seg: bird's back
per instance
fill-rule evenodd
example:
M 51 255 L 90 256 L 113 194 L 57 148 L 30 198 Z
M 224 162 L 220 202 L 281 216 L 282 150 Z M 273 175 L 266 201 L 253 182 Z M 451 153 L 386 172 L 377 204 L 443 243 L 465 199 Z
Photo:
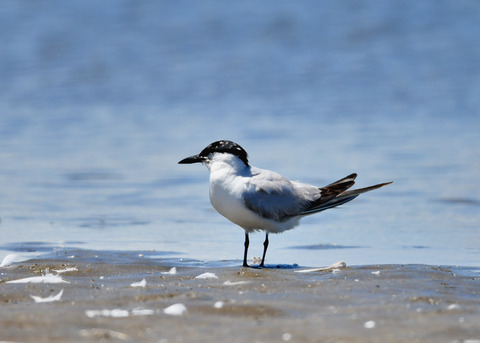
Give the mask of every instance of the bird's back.
M 252 175 L 248 182 L 249 186 L 248 191 L 244 193 L 244 202 L 249 209 L 264 217 L 280 222 L 286 221 L 293 217 L 297 216 L 308 207 L 310 203 L 318 198 L 321 194 L 318 188 L 310 185 L 294 181 L 291 181 L 277 173 L 259 168 L 251 167 Z

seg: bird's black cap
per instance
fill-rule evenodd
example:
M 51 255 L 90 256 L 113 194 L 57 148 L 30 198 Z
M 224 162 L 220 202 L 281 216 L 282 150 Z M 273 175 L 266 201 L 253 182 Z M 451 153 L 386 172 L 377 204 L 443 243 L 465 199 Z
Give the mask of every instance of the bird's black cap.
M 215 153 L 229 153 L 234 155 L 244 162 L 247 167 L 248 165 L 248 155 L 246 151 L 242 147 L 236 143 L 232 141 L 226 140 L 221 140 L 213 142 L 204 149 L 197 155 L 191 156 L 184 159 L 179 162 L 179 164 L 188 164 L 193 163 L 204 162 L 210 154 Z

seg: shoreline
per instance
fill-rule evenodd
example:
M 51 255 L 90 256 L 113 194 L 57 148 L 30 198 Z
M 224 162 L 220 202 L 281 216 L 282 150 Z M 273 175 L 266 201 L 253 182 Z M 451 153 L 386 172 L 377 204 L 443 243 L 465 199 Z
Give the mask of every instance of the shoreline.
M 468 340 L 480 341 L 480 276 L 465 275 L 465 268 L 422 265 L 394 265 L 348 266 L 344 268 L 318 272 L 298 273 L 301 268 L 276 268 L 254 269 L 231 266 L 223 267 L 172 264 L 172 259 L 154 259 L 125 254 L 114 258 L 108 253 L 82 251 L 83 256 L 58 253 L 53 257 L 18 262 L 0 269 L 0 328 L 0 341 L 21 342 L 57 341 L 66 342 L 95 342 L 99 341 L 126 342 L 203 342 L 207 341 L 252 342 L 415 342 L 462 342 Z M 56 283 L 35 283 L 31 279 L 39 281 L 43 278 Z

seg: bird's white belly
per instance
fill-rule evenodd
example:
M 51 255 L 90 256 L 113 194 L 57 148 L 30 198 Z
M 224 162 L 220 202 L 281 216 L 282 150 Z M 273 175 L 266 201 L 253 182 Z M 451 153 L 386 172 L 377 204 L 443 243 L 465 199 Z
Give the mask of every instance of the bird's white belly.
M 241 198 L 233 194 L 233 190 L 227 189 L 217 184 L 213 184 L 210 189 L 210 200 L 212 205 L 218 212 L 231 221 L 247 230 L 261 229 L 258 224 L 263 219 L 248 209 L 246 207 Z M 257 224 L 257 227 L 251 227 Z

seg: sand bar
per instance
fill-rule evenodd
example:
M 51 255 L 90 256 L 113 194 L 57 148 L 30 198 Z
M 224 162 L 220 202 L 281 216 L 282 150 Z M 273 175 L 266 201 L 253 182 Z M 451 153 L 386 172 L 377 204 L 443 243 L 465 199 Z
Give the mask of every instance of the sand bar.
M 207 267 L 170 259 L 150 259 L 136 253 L 120 254 L 82 251 L 74 253 L 58 253 L 52 257 L 15 263 L 0 269 L 0 341 L 21 342 L 288 342 L 480 342 L 480 273 L 474 269 L 421 265 L 390 265 L 354 266 L 307 273 L 297 273 L 304 268 L 280 268 L 252 269 L 228 266 Z M 59 282 L 18 282 L 42 276 Z

